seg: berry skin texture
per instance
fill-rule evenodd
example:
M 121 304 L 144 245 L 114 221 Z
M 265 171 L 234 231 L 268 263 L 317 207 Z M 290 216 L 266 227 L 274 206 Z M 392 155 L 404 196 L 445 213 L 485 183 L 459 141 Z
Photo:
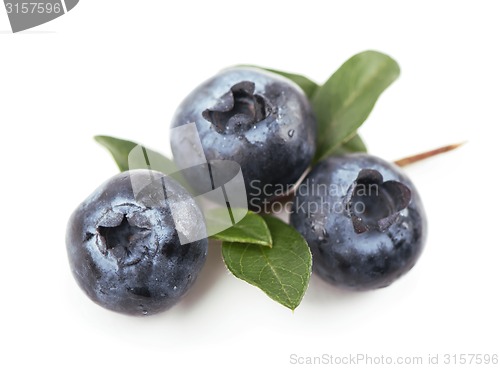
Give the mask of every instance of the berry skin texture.
M 273 198 L 277 191 L 296 182 L 309 165 L 315 152 L 316 122 L 309 101 L 301 89 L 293 82 L 276 74 L 253 68 L 236 67 L 224 70 L 199 86 L 187 96 L 178 108 L 172 122 L 172 128 L 195 122 L 205 155 L 208 160 L 233 160 L 240 164 L 245 182 L 249 207 L 257 211 L 263 208 L 262 200 Z M 192 145 L 182 141 L 196 139 L 193 137 L 171 138 L 171 145 L 176 163 L 181 167 L 186 167 Z M 190 177 L 189 183 L 195 183 L 199 181 Z
M 317 165 L 307 176 L 299 187 L 293 203 L 290 222 L 306 239 L 313 255 L 313 269 L 321 278 L 338 287 L 354 290 L 367 290 L 385 287 L 389 285 L 412 268 L 418 260 L 425 243 L 427 228 L 426 215 L 420 198 L 412 182 L 398 167 L 377 157 L 366 154 L 351 154 L 326 159 Z
M 206 238 L 184 244 L 180 239 L 189 239 L 193 234 L 200 235 L 205 231 L 201 212 L 187 192 L 175 181 L 158 172 L 147 170 L 133 170 L 121 173 L 111 178 L 94 191 L 74 212 L 69 221 L 66 237 L 67 251 L 71 270 L 78 284 L 91 300 L 103 307 L 118 312 L 131 315 L 151 315 L 168 309 L 178 302 L 194 282 L 206 259 L 208 243 Z M 175 222 L 172 214 L 175 210 L 177 218 Z

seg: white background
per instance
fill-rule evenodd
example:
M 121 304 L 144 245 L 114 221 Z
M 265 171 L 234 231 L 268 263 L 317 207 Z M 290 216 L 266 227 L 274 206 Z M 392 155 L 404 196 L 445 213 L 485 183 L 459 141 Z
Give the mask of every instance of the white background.
M 0 366 L 145 367 L 211 366 L 232 367 L 290 367 L 290 354 L 302 356 L 364 354 L 375 356 L 423 356 L 425 362 L 429 354 L 500 354 L 498 204 L 498 107 L 500 99 L 499 8 L 494 2 L 310 1 L 167 1 L 83 0 L 70 13 L 52 22 L 20 34 L 11 34 L 5 11 L 0 8 L 0 110 L 1 204 L 0 329 L 2 337 Z M 417 266 L 407 275 L 387 289 L 364 293 L 342 293 L 313 276 L 301 306 L 293 313 L 268 298 L 261 291 L 231 276 L 223 266 L 218 245 L 211 246 L 207 264 L 189 295 L 169 312 L 146 318 L 134 318 L 111 313 L 91 303 L 74 283 L 67 263 L 64 237 L 67 219 L 74 208 L 103 181 L 118 171 L 108 153 L 92 140 L 94 134 L 107 134 L 135 140 L 168 154 L 169 122 L 176 106 L 193 87 L 222 68 L 234 64 L 249 63 L 302 73 L 321 83 L 351 55 L 370 48 L 390 54 L 399 62 L 403 74 L 383 95 L 361 131 L 372 153 L 391 160 L 446 144 L 467 141 L 461 149 L 407 168 L 425 201 L 430 227 L 426 249 Z

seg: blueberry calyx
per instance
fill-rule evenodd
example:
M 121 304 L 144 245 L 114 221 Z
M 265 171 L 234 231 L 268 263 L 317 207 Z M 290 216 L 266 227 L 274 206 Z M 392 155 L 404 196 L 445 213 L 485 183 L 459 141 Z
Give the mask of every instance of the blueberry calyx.
M 398 181 L 392 180 L 383 182 L 383 176 L 379 171 L 370 169 L 362 169 L 359 173 L 357 178 L 350 187 L 346 196 L 346 213 L 351 219 L 354 229 L 357 234 L 375 230 L 382 232 L 388 229 L 392 224 L 396 222 L 401 211 L 408 207 L 411 200 L 411 190 L 405 185 Z
M 246 131 L 256 124 L 267 118 L 271 114 L 272 108 L 268 100 L 261 95 L 255 93 L 255 83 L 248 81 L 242 81 L 232 86 L 228 92 L 221 96 L 218 103 L 212 107 L 207 109 L 202 112 L 202 116 L 213 125 L 218 133 L 225 134 L 234 134 Z
M 153 235 L 151 229 L 138 212 L 131 214 L 125 214 L 109 211 L 101 221 L 101 223 L 97 228 L 96 244 L 100 252 L 104 255 L 114 259 L 120 266 L 131 266 L 140 262 L 146 254 L 156 251 L 152 247 L 156 242 L 152 240 Z

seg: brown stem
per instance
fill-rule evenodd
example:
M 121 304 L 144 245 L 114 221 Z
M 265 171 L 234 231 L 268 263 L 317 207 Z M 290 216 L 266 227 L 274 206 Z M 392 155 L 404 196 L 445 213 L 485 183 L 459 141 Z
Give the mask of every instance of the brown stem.
M 465 141 L 460 143 L 454 144 L 441 147 L 425 152 L 407 157 L 394 161 L 397 166 L 403 167 L 422 160 L 453 150 L 465 144 Z
M 285 204 L 291 200 L 294 196 L 297 189 L 300 184 L 305 178 L 312 168 L 310 165 L 301 176 L 295 184 L 292 189 L 288 191 L 288 192 L 276 197 L 271 201 L 274 202 L 279 202 L 283 204 Z
M 400 167 L 403 167 L 422 160 L 453 150 L 461 146 L 467 142 L 460 142 L 462 143 L 453 144 L 441 147 L 425 152 L 407 157 L 394 161 L 395 164 Z M 292 190 L 276 198 L 274 198 L 273 202 L 276 201 L 280 202 L 283 204 L 287 203 L 288 201 L 292 199 L 298 186 L 305 177 L 311 169 L 310 166 L 299 180 Z

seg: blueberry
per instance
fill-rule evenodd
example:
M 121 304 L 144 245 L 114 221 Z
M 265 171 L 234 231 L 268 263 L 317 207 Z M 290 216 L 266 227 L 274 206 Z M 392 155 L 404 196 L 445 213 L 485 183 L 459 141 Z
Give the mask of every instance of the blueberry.
M 316 122 L 308 99 L 299 87 L 289 80 L 278 75 L 253 68 L 231 68 L 223 71 L 202 84 L 186 97 L 177 110 L 172 122 L 172 128 L 195 122 L 205 155 L 208 160 L 233 160 L 240 164 L 244 178 L 250 208 L 259 211 L 263 205 L 263 200 L 271 198 L 293 185 L 300 177 L 310 163 L 315 152 Z M 197 137 L 180 137 L 171 138 L 171 145 L 175 160 L 180 167 L 188 166 L 192 148 Z M 195 184 L 198 180 L 191 178 L 190 182 Z
M 412 182 L 398 167 L 379 158 L 366 154 L 352 154 L 327 159 L 316 166 L 307 176 L 298 188 L 292 207 L 291 223 L 307 240 L 313 255 L 313 268 L 316 273 L 328 282 L 340 287 L 357 290 L 366 290 L 384 287 L 389 285 L 412 268 L 421 254 L 426 236 L 426 217 L 421 200 Z
M 187 192 L 173 180 L 158 172 L 146 170 L 134 170 L 116 175 L 97 188 L 74 212 L 69 221 L 66 238 L 67 251 L 71 270 L 78 284 L 93 301 L 108 309 L 131 315 L 150 315 L 170 308 L 186 293 L 195 280 L 206 259 L 208 241 L 204 236 L 205 230 L 201 212 Z M 189 239 L 202 239 L 188 243 Z

